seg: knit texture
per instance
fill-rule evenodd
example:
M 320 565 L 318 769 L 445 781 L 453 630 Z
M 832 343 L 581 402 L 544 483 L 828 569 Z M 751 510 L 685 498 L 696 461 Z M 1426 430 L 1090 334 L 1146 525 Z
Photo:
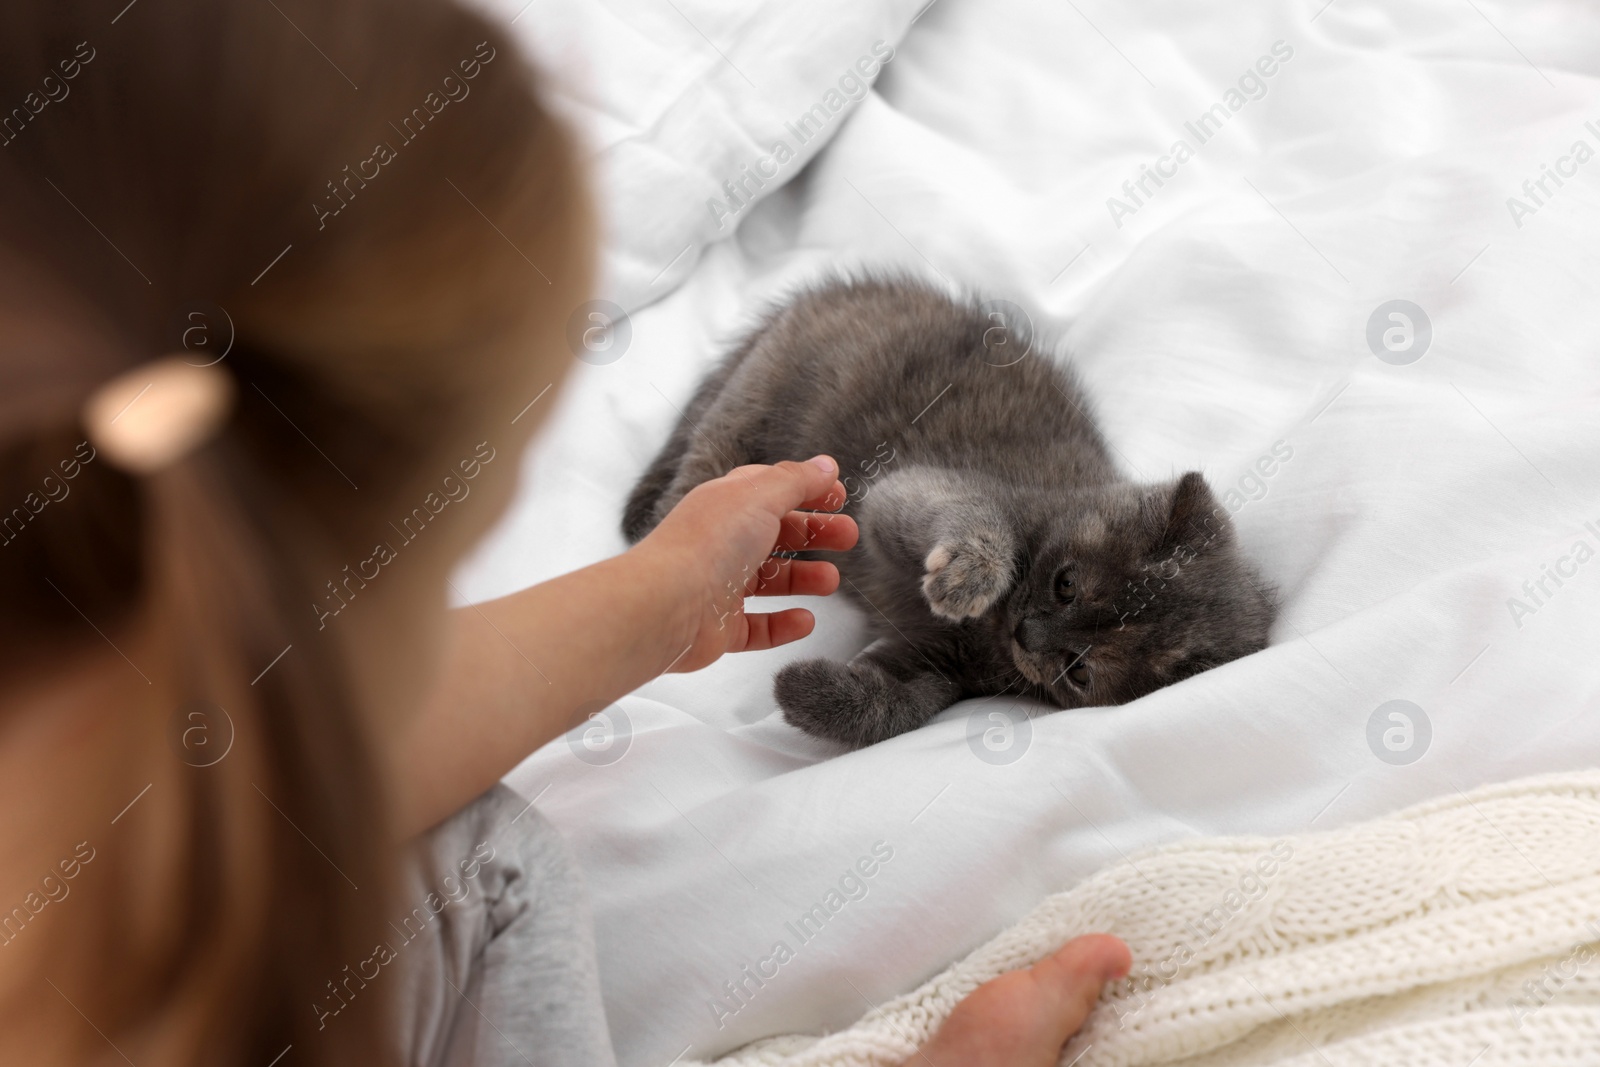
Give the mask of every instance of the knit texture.
M 1456 794 L 1377 820 L 1333 831 L 1272 838 L 1203 839 L 1144 852 L 1044 901 L 1021 921 L 916 990 L 874 1009 L 849 1029 L 825 1037 L 785 1036 L 757 1042 L 715 1062 L 722 1067 L 899 1065 L 933 1034 L 955 1004 L 983 981 L 1040 959 L 1077 934 L 1104 930 L 1125 939 L 1135 960 L 1128 979 L 1107 988 L 1090 1020 L 1064 1051 L 1061 1063 L 1082 1067 L 1131 1067 L 1154 1064 L 1325 1067 L 1359 1064 L 1482 1067 L 1504 1064 L 1600 1064 L 1600 771 L 1535 777 Z

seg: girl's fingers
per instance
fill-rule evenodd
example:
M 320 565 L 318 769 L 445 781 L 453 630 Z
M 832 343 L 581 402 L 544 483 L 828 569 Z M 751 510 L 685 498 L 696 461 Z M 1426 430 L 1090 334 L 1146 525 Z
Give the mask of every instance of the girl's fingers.
M 836 591 L 841 581 L 837 568 L 830 562 L 774 558 L 769 558 L 746 589 L 747 596 L 827 596 Z
M 805 510 L 828 512 L 836 512 L 841 508 L 848 498 L 848 493 L 841 481 L 835 481 L 821 494 L 808 498 L 797 506 Z
M 819 456 L 805 462 L 787 461 L 772 465 L 753 464 L 736 468 L 724 477 L 732 484 L 743 485 L 762 509 L 780 517 L 798 508 L 833 510 L 843 505 L 847 494 L 838 479 L 838 465 L 830 457 Z
M 811 612 L 798 607 L 768 614 L 746 614 L 747 634 L 744 646 L 729 651 L 760 651 L 786 644 L 800 639 L 810 634 L 814 628 L 815 620 Z
M 842 551 L 854 547 L 859 537 L 859 528 L 854 519 L 847 515 L 800 511 L 789 512 L 784 518 L 774 550 L 792 552 L 810 550 Z

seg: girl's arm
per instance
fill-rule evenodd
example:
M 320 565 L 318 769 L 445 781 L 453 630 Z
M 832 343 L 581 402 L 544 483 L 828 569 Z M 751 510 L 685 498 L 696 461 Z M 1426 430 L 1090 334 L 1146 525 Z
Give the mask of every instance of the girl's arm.
M 819 457 L 809 462 L 745 466 L 691 491 L 647 537 L 623 554 L 505 597 L 452 612 L 444 676 L 424 710 L 395 740 L 398 829 L 410 836 L 451 815 L 495 783 L 529 753 L 582 722 L 586 712 L 612 701 L 666 671 L 696 671 L 728 652 L 764 649 L 799 639 L 812 630 L 815 618 L 803 608 L 769 614 L 745 614 L 744 596 L 829 595 L 840 583 L 833 563 L 772 559 L 775 549 L 847 549 L 856 542 L 857 526 L 848 516 L 816 513 L 841 507 L 846 497 L 832 459 Z

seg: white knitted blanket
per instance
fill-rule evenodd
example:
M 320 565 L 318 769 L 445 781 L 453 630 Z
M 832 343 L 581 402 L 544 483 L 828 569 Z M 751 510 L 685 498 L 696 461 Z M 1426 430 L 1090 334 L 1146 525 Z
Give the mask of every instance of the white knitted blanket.
M 715 1062 L 722 1066 L 898 1065 L 932 1034 L 956 1002 L 981 983 L 1005 971 L 1031 964 L 1077 933 L 1106 930 L 1125 939 L 1135 959 L 1129 978 L 1108 988 L 1085 1028 L 1065 1049 L 1061 1063 L 1087 1067 L 1159 1064 L 1324 1067 L 1361 1064 L 1491 1067 L 1498 1064 L 1600 1064 L 1600 772 L 1536 777 L 1457 794 L 1374 821 L 1328 832 L 1283 837 L 1201 840 L 1145 852 L 1045 900 L 1023 920 L 914 991 L 877 1008 L 849 1029 L 825 1037 L 787 1036 L 758 1042 Z

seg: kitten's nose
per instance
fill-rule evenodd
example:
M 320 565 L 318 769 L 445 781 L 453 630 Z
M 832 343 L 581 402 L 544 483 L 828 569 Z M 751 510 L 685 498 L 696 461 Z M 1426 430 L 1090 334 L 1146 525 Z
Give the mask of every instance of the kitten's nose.
M 1017 643 L 1026 651 L 1033 652 L 1038 650 L 1045 642 L 1045 625 L 1039 618 L 1029 616 L 1022 619 L 1017 625 L 1014 631 L 1014 637 Z

